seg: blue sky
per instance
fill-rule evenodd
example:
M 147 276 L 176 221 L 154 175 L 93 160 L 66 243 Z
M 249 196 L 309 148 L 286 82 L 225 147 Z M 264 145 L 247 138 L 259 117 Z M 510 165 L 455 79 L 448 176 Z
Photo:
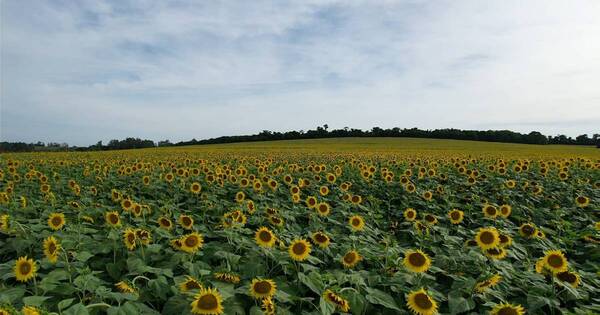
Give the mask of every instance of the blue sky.
M 400 127 L 482 129 L 508 129 L 523 132 L 536 130 L 548 135 L 565 134 L 572 136 L 600 131 L 600 1 L 276 1 L 39 1 L 5 0 L 1 2 L 1 69 L 0 138 L 4 141 L 53 141 L 81 145 L 130 136 L 174 141 L 253 133 L 266 129 L 279 131 L 307 129 L 327 123 L 332 128 Z

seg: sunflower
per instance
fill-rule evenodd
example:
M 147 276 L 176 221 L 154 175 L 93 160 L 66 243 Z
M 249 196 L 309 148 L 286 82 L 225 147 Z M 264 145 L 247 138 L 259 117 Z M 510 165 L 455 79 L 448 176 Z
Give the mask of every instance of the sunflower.
M 37 268 L 35 263 L 33 259 L 28 259 L 26 255 L 18 259 L 15 264 L 14 271 L 17 281 L 26 282 L 31 279 L 35 277 Z
M 361 203 L 362 201 L 362 197 L 358 195 L 352 195 L 351 199 L 350 200 L 353 204 L 357 205 Z
M 119 213 L 115 211 L 111 211 L 113 212 L 106 212 L 105 215 L 105 220 L 108 225 L 115 227 L 120 226 L 121 223 Z
M 188 253 L 194 253 L 200 249 L 203 245 L 204 240 L 202 235 L 196 232 L 192 232 L 192 233 L 182 236 L 181 240 L 182 244 L 181 249 L 182 250 Z
M 411 311 L 418 315 L 430 315 L 437 314 L 437 304 L 427 293 L 424 289 L 421 289 L 417 291 L 410 292 L 407 297 L 407 305 Z
M 131 209 L 134 204 L 130 199 L 123 199 L 121 202 L 121 206 L 123 210 L 127 212 L 128 211 Z
M 179 284 L 180 291 L 183 292 L 187 292 L 191 290 L 198 289 L 202 289 L 203 287 L 196 279 L 190 276 L 186 276 L 186 280 Z
M 347 300 L 331 291 L 331 290 L 327 289 L 323 294 L 323 298 L 328 302 L 332 304 L 341 311 L 346 313 L 350 310 L 350 306 Z
M 320 202 L 316 207 L 317 213 L 321 216 L 326 216 L 330 214 L 330 210 L 331 208 L 329 204 L 325 202 Z
M 479 232 L 476 234 L 475 239 L 479 247 L 483 250 L 485 250 L 499 246 L 499 233 L 495 228 L 491 227 L 492 228 L 480 228 Z
M 222 297 L 219 292 L 215 289 L 211 288 L 206 289 L 202 288 L 198 294 L 196 295 L 194 300 L 191 304 L 191 313 L 195 314 L 212 315 L 216 315 L 223 314 Z
M 161 217 L 158 219 L 158 223 L 160 227 L 167 230 L 171 230 L 173 228 L 173 224 L 172 224 L 171 220 L 165 217 Z
M 194 194 L 199 194 L 201 190 L 201 186 L 200 183 L 196 182 L 193 182 L 190 187 L 190 191 Z
M 136 246 L 136 241 L 137 237 L 135 232 L 133 229 L 129 228 L 125 230 L 123 234 L 123 240 L 125 244 L 125 245 L 129 250 L 133 250 Z
M 438 223 L 438 220 L 434 215 L 430 214 L 426 214 L 424 217 L 424 221 L 428 223 L 426 224 L 434 225 Z
M 183 228 L 187 230 L 191 230 L 193 227 L 194 221 L 192 217 L 191 216 L 182 214 L 181 216 L 180 214 L 178 221 Z
M 341 261 L 342 263 L 345 268 L 352 268 L 358 264 L 362 258 L 359 253 L 355 250 L 350 250 L 352 251 L 348 251 L 342 258 Z
M 434 194 L 430 191 L 425 191 L 422 196 L 424 200 L 430 201 L 432 199 L 433 195 Z
M 490 204 L 486 204 L 488 205 L 484 205 L 482 209 L 483 212 L 485 217 L 490 218 L 496 218 L 498 215 L 498 209 L 494 206 Z
M 321 186 L 319 189 L 319 193 L 323 196 L 325 196 L 329 194 L 329 188 L 326 186 Z
M 490 248 L 484 251 L 485 255 L 490 258 L 495 259 L 502 259 L 506 257 L 507 253 L 505 249 L 501 247 L 496 247 L 494 248 Z
M 290 256 L 293 260 L 299 261 L 303 261 L 307 259 L 307 258 L 310 254 L 311 250 L 311 245 L 306 240 L 300 239 L 296 239 L 290 244 L 288 248 L 288 252 Z
M 549 270 L 554 274 L 568 270 L 568 262 L 563 253 L 559 250 L 551 250 L 545 252 L 545 256 L 543 257 L 544 265 Z
M 352 230 L 355 231 L 361 231 L 364 229 L 365 223 L 363 218 L 359 215 L 353 215 L 349 220 L 349 224 Z
M 6 232 L 8 231 L 9 227 L 9 220 L 10 216 L 7 214 L 3 214 L 5 215 L 0 215 L 0 230 Z
M 261 227 L 256 231 L 255 236 L 255 240 L 258 245 L 262 247 L 266 247 L 270 248 L 271 247 L 275 244 L 276 238 L 274 234 L 271 230 L 266 227 Z
M 524 237 L 529 238 L 536 236 L 537 232 L 537 230 L 533 224 L 529 223 L 523 223 L 519 228 L 519 234 Z
M 502 278 L 499 274 L 496 274 L 491 277 L 483 281 L 476 284 L 474 289 L 478 292 L 481 293 L 485 292 L 487 289 L 492 287 L 496 285 L 500 282 Z
M 271 297 L 267 297 L 262 300 L 261 307 L 262 310 L 264 315 L 275 315 L 275 305 L 272 298 Z
M 427 254 L 420 250 L 408 250 L 405 254 L 403 261 L 404 266 L 409 270 L 413 272 L 422 273 L 420 272 L 425 272 L 430 268 L 431 264 L 431 260 Z
M 511 206 L 507 204 L 502 204 L 504 205 L 500 206 L 500 214 L 503 218 L 507 218 L 510 215 L 512 211 L 512 207 Z
M 576 273 L 567 271 L 563 271 L 556 274 L 556 277 L 561 281 L 569 283 L 573 288 L 577 288 L 579 286 L 580 280 L 580 276 Z
M 62 228 L 65 224 L 66 223 L 65 216 L 63 213 L 51 213 L 47 221 L 49 226 L 54 230 L 58 230 Z
M 502 303 L 494 306 L 494 307 L 490 313 L 492 315 L 522 315 L 525 313 L 524 308 L 520 305 L 514 305 L 506 303 Z
M 312 196 L 309 196 L 305 201 L 306 204 L 308 208 L 315 208 L 317 204 L 317 200 L 316 197 Z
M 33 306 L 23 306 L 21 310 L 22 314 L 25 315 L 39 315 L 41 314 L 39 309 Z
M 218 272 L 213 275 L 216 280 L 223 282 L 231 283 L 235 284 L 239 283 L 241 279 L 240 278 L 238 275 L 231 273 L 222 272 Z
M 406 221 L 413 221 L 416 219 L 417 215 L 417 211 L 412 208 L 408 208 L 404 211 L 403 215 Z
M 135 231 L 136 237 L 143 245 L 147 245 L 151 243 L 152 237 L 150 231 L 142 229 L 136 229 Z
M 579 207 L 583 208 L 589 205 L 590 201 L 591 200 L 587 197 L 583 196 L 577 196 L 575 200 L 577 207 Z
M 58 258 L 58 252 L 60 251 L 61 247 L 57 240 L 52 236 L 47 237 L 43 242 L 44 253 L 48 260 L 52 263 L 56 263 L 56 262 Z
M 256 278 L 252 280 L 250 288 L 250 295 L 257 299 L 271 297 L 275 294 L 276 290 L 276 284 L 273 280 L 269 279 L 260 279 Z
M 422 234 L 429 235 L 429 227 L 425 224 L 420 221 L 414 221 L 413 225 L 415 230 L 416 230 L 419 234 L 424 235 Z
M 323 232 L 319 231 L 314 233 L 313 233 L 311 239 L 312 237 L 313 242 L 317 244 L 319 247 L 324 249 L 328 247 L 330 243 L 330 237 L 326 234 Z
M 499 234 L 499 245 L 501 248 L 505 248 L 511 245 L 513 240 L 512 239 L 509 235 L 503 234 Z
M 284 224 L 284 219 L 278 216 L 269 216 L 269 222 L 274 225 L 278 227 L 282 227 Z
M 120 292 L 125 293 L 136 293 L 136 289 L 129 284 L 129 283 L 125 281 L 121 281 L 115 284 L 115 286 Z
M 463 220 L 464 216 L 464 212 L 457 209 L 452 209 L 448 214 L 449 219 L 452 224 L 460 224 Z

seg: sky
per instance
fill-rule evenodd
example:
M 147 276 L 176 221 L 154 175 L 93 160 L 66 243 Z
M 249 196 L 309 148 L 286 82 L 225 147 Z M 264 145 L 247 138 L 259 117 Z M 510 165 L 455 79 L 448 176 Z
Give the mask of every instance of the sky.
M 57 1 L 1 0 L 0 117 L 0 141 L 66 142 L 74 146 L 130 137 L 176 141 L 271 131 L 308 130 L 327 123 L 330 128 L 417 128 L 506 129 L 521 132 L 539 131 L 547 135 L 600 134 L 600 1 L 505 0 L 487 1 L 145 1 Z

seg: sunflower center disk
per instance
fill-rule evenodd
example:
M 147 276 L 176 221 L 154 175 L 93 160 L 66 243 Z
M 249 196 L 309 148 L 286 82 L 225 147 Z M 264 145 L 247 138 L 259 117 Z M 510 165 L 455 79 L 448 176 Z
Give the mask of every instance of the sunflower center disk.
M 409 256 L 409 262 L 414 266 L 422 266 L 425 264 L 426 260 L 424 256 L 422 254 L 418 253 L 414 253 L 410 255 Z
M 302 243 L 298 243 L 294 245 L 292 249 L 293 251 L 296 255 L 300 255 L 304 254 L 305 250 L 306 250 L 306 246 Z
M 420 293 L 415 296 L 415 303 L 419 308 L 424 309 L 430 309 L 433 305 L 427 295 L 423 293 Z
M 218 302 L 215 296 L 211 295 L 203 295 L 198 301 L 198 306 L 200 309 L 209 310 L 216 309 L 218 305 Z

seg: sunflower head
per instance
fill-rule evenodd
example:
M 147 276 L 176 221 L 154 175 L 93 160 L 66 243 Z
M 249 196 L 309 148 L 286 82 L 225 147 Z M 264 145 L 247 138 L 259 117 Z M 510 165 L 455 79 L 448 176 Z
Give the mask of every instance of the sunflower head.
M 551 250 L 545 252 L 545 256 L 543 258 L 545 268 L 549 270 L 554 274 L 568 270 L 568 262 L 562 251 L 558 250 Z
M 497 304 L 492 310 L 490 313 L 492 315 L 523 315 L 524 313 L 524 308 L 520 305 L 516 305 L 505 303 L 500 303 L 502 304 Z
M 191 304 L 191 314 L 204 314 L 208 315 L 213 314 L 223 314 L 222 297 L 219 292 L 215 289 L 211 288 L 202 288 L 198 294 L 196 295 L 194 300 Z
M 422 273 L 420 272 L 425 272 L 430 268 L 431 264 L 431 260 L 427 254 L 420 250 L 408 250 L 405 254 L 403 261 L 404 266 L 409 270 L 413 272 Z
M 432 315 L 437 313 L 437 309 L 438 307 L 436 301 L 428 295 L 424 289 L 421 289 L 417 291 L 410 292 L 407 297 L 407 305 L 415 314 L 424 315 Z
M 276 241 L 276 238 L 274 234 L 271 230 L 266 227 L 261 227 L 256 231 L 255 236 L 255 240 L 258 245 L 262 247 L 269 247 L 267 248 L 273 247 Z
M 576 205 L 579 207 L 583 208 L 588 206 L 590 202 L 590 200 L 588 197 L 582 196 L 580 195 L 575 198 Z
M 345 299 L 332 291 L 328 289 L 323 294 L 323 298 L 328 302 L 332 304 L 341 311 L 344 312 L 348 312 L 350 308 L 349 302 Z
M 200 282 L 194 278 L 190 276 L 186 276 L 186 278 L 179 286 L 181 292 L 187 292 L 191 290 L 193 290 L 202 289 L 203 287 Z
M 464 212 L 460 210 L 456 209 L 452 209 L 448 214 L 449 219 L 452 224 L 460 224 L 463 220 L 464 216 Z
M 352 215 L 349 220 L 349 224 L 352 230 L 355 231 L 361 231 L 364 229 L 365 223 L 363 218 L 359 215 Z
M 105 220 L 108 225 L 114 227 L 120 226 L 121 224 L 119 213 L 115 211 L 111 211 L 113 212 L 109 212 L 105 213 Z
M 271 297 L 275 294 L 276 290 L 276 284 L 273 280 L 269 279 L 260 279 L 256 278 L 252 280 L 250 288 L 250 295 L 257 299 Z
M 161 217 L 158 219 L 158 223 L 160 227 L 167 230 L 171 230 L 173 228 L 173 224 L 170 219 L 169 219 L 165 217 Z
M 504 205 L 500 206 L 500 214 L 503 218 L 507 218 L 510 215 L 512 211 L 512 207 L 511 206 L 507 204 L 502 204 Z
M 48 219 L 48 225 L 54 230 L 60 230 L 65 224 L 66 223 L 65 216 L 63 213 L 51 213 Z
M 27 256 L 23 256 L 18 259 L 15 264 L 14 269 L 14 273 L 17 280 L 21 282 L 26 282 L 31 279 L 35 277 L 37 269 L 37 267 L 33 259 L 29 258 L 28 260 Z
M 359 251 L 353 250 L 349 250 L 341 259 L 342 265 L 346 268 L 352 268 L 358 264 L 362 258 L 358 252 Z
M 499 274 L 496 274 L 491 277 L 481 282 L 479 282 L 475 285 L 475 289 L 478 293 L 482 293 L 486 291 L 487 289 L 496 285 L 500 282 L 502 278 Z
M 293 260 L 299 261 L 303 261 L 307 259 L 310 254 L 311 250 L 311 246 L 310 243 L 305 240 L 301 239 L 296 239 L 298 240 L 295 240 L 290 244 L 288 248 L 288 252 L 290 256 Z
M 55 263 L 58 259 L 58 254 L 61 248 L 60 244 L 58 242 L 53 236 L 49 236 L 49 237 L 45 239 L 43 243 L 44 253 L 46 257 L 51 263 Z
M 407 208 L 404 212 L 403 214 L 406 221 L 413 221 L 416 219 L 417 215 L 417 211 L 412 208 Z
M 492 228 L 480 228 L 479 232 L 476 234 L 475 239 L 479 247 L 483 250 L 485 250 L 497 247 L 499 244 L 499 233 L 495 228 L 491 227 Z
M 191 230 L 193 227 L 194 221 L 192 217 L 191 216 L 182 214 L 182 216 L 181 214 L 178 221 L 183 228 L 187 230 Z
M 317 211 L 317 213 L 321 216 L 328 216 L 330 213 L 331 208 L 329 204 L 325 202 L 321 202 L 315 207 Z
M 564 271 L 556 274 L 556 277 L 560 280 L 569 284 L 574 288 L 578 288 L 580 281 L 580 277 L 577 273 L 568 271 Z
M 495 248 L 490 248 L 485 250 L 484 252 L 487 257 L 494 259 L 502 259 L 506 257 L 507 253 L 507 252 L 504 248 L 500 247 L 493 247 Z
M 490 204 L 487 204 L 483 206 L 482 210 L 484 214 L 485 217 L 490 218 L 495 218 L 497 217 L 499 213 L 498 209 L 494 206 Z
M 526 238 L 530 238 L 535 237 L 537 233 L 537 229 L 536 228 L 533 224 L 529 223 L 523 223 L 519 228 L 519 234 L 522 236 Z
M 326 234 L 323 232 L 319 231 L 314 233 L 313 233 L 311 239 L 312 237 L 313 242 L 323 249 L 328 247 L 330 243 L 330 237 Z
M 181 250 L 182 250 L 188 253 L 194 253 L 196 252 L 203 246 L 204 240 L 202 235 L 196 232 L 192 232 L 192 233 L 185 235 L 181 237 L 181 245 L 182 243 Z
M 131 250 L 135 249 L 137 237 L 134 229 L 128 228 L 123 233 L 123 240 L 126 247 L 130 250 Z

